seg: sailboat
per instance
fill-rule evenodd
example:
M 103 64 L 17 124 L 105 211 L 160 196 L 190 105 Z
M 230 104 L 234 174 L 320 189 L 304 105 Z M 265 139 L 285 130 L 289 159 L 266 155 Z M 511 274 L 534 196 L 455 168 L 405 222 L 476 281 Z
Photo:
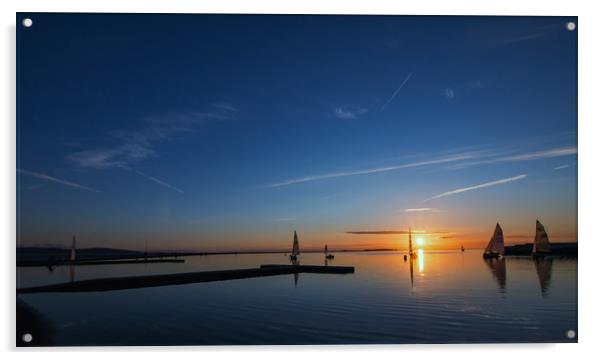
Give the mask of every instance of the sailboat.
M 497 258 L 504 255 L 504 237 L 503 232 L 498 222 L 497 223 L 493 234 L 483 254 L 483 258 L 487 259 L 492 258 Z
M 76 239 L 75 234 L 72 239 L 72 245 L 70 251 L 70 261 L 72 262 L 76 260 Z
M 465 250 L 464 246 L 462 244 L 461 246 L 461 251 L 464 252 Z
M 544 227 L 537 219 L 536 222 L 536 230 L 533 247 L 532 254 L 533 257 L 544 257 L 551 254 L 551 247 L 548 236 Z
M 299 248 L 299 244 L 298 237 L 296 231 L 294 231 L 294 238 L 292 251 L 289 257 L 291 261 L 297 260 L 297 257 L 300 253 Z
M 327 245 L 325 245 L 324 252 L 325 258 L 331 260 L 329 259 L 334 259 L 334 255 L 330 254 L 328 254 L 328 249 Z
M 410 227 L 408 233 L 408 238 L 409 244 L 408 246 L 410 259 L 412 259 L 416 258 L 417 255 L 416 254 L 413 250 L 412 241 L 412 234 L 411 229 Z

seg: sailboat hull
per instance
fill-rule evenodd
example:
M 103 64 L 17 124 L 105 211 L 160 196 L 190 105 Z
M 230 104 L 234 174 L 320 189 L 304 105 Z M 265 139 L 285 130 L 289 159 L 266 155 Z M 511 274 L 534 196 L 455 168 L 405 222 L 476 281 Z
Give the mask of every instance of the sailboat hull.
M 491 252 L 487 252 L 483 254 L 483 258 L 486 259 L 490 259 L 499 258 L 502 256 L 498 253 Z

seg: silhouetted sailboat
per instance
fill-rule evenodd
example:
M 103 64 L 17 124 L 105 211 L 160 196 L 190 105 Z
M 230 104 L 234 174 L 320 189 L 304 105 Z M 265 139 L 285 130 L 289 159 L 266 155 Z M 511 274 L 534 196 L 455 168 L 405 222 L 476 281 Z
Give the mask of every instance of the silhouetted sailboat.
M 409 243 L 408 248 L 410 259 L 416 258 L 416 253 L 413 251 L 412 236 L 411 228 L 409 228 L 408 235 L 408 239 Z
M 536 219 L 536 230 L 533 247 L 532 254 L 533 257 L 544 257 L 547 255 L 551 254 L 551 247 L 547 233 L 543 225 Z
M 324 252 L 325 258 L 328 259 L 334 259 L 334 255 L 330 254 L 328 254 L 328 249 L 327 245 L 325 245 Z
M 483 254 L 483 258 L 487 259 L 490 258 L 497 258 L 504 255 L 504 237 L 503 232 L 498 222 L 497 223 L 493 234 Z
M 461 246 L 461 251 L 464 252 L 465 250 L 464 246 L 462 244 Z
M 293 260 L 297 260 L 297 256 L 300 254 L 298 237 L 296 231 L 294 231 L 294 235 L 293 246 L 292 251 L 290 256 L 290 260 L 295 261 Z

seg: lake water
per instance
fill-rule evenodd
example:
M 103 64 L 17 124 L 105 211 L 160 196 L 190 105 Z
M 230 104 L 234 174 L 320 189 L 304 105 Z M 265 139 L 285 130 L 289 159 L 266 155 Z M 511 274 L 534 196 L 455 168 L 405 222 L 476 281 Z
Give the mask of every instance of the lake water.
M 96 293 L 51 293 L 19 295 L 19 299 L 43 314 L 53 327 L 53 337 L 55 345 L 174 345 L 289 344 L 462 343 L 519 342 L 576 342 L 566 336 L 568 330 L 577 331 L 577 259 L 534 260 L 530 258 L 508 257 L 502 260 L 486 261 L 481 258 L 481 251 L 462 252 L 424 251 L 414 260 L 404 261 L 402 252 L 357 252 L 335 253 L 336 257 L 330 264 L 356 266 L 354 275 L 310 274 L 289 275 Z M 24 287 L 47 284 L 94 278 L 255 267 L 270 263 L 287 263 L 288 258 L 281 254 L 225 255 L 185 257 L 186 263 L 141 264 L 74 267 L 73 274 L 68 267 L 56 267 L 52 273 L 45 268 L 17 268 L 17 287 Z M 301 264 L 324 264 L 323 253 L 302 255 Z

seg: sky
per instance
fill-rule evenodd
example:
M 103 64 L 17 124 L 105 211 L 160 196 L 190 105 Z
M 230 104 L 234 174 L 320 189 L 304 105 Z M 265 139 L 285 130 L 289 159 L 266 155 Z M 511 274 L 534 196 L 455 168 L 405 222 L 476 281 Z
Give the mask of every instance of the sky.
M 577 241 L 577 30 L 567 30 L 567 17 L 297 16 L 239 15 L 17 14 L 18 25 L 25 16 L 33 19 L 32 27 L 17 26 L 17 146 L 18 246 L 70 245 L 71 236 L 77 235 L 78 246 L 160 250 L 234 250 L 289 249 L 296 229 L 302 249 L 318 249 L 328 244 L 330 249 L 405 248 L 408 228 L 420 232 L 426 249 L 484 248 L 499 221 L 508 243 L 532 242 L 536 218 L 543 222 L 552 241 Z

